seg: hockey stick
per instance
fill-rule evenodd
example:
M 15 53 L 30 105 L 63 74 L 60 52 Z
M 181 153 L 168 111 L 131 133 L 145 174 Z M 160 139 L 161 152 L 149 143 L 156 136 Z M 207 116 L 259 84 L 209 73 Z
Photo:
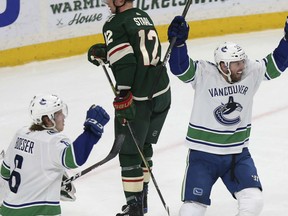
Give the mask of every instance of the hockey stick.
M 161 76 L 163 72 L 164 68 L 165 68 L 170 56 L 172 49 L 176 42 L 177 38 L 178 37 L 173 37 L 170 42 L 169 46 L 163 59 L 162 66 L 157 77 L 155 79 L 153 83 L 153 85 L 150 94 L 148 96 L 149 100 L 151 100 L 158 84 Z M 182 13 L 182 17 L 184 17 L 185 18 L 189 9 L 191 4 L 192 4 L 192 0 L 187 0 L 186 4 Z
M 139 146 L 138 141 L 137 141 L 133 131 L 129 122 L 127 122 L 127 125 L 133 140 L 135 144 L 145 166 L 147 168 L 153 182 L 157 192 L 161 200 L 164 207 L 168 214 L 168 216 L 170 216 L 170 213 L 169 208 L 166 203 L 163 197 L 158 185 L 150 167 L 142 151 Z M 115 96 L 117 96 L 117 92 L 115 88 L 107 70 L 104 63 L 101 59 L 97 59 L 101 65 L 105 73 L 111 87 L 113 91 Z
M 5 155 L 5 151 L 3 149 L 0 154 L 0 160 L 3 159 L 4 159 Z
M 62 182 L 61 187 L 70 183 L 80 177 L 86 174 L 96 168 L 100 166 L 114 158 L 119 152 L 121 148 L 122 144 L 124 141 L 125 135 L 121 134 L 117 136 L 113 144 L 112 148 L 107 156 L 102 160 L 87 168 Z

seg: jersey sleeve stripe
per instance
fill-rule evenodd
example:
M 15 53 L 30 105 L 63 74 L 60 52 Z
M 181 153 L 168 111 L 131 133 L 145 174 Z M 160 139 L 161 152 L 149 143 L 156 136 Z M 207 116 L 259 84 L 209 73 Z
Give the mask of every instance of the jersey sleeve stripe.
M 110 64 L 112 64 L 116 62 L 125 56 L 131 53 L 133 54 L 134 52 L 130 44 L 128 43 L 123 43 L 116 46 L 112 49 L 108 51 L 108 59 L 110 62 Z
M 3 161 L 1 169 L 1 177 L 6 180 L 9 180 L 10 176 L 10 167 L 5 164 L 4 161 Z
M 281 75 L 281 71 L 277 66 L 277 65 L 273 56 L 273 54 L 270 54 L 266 57 L 267 61 L 267 70 L 266 75 L 270 77 L 272 79 L 279 77 Z
M 71 144 L 69 147 L 65 148 L 65 150 L 63 152 L 62 158 L 62 162 L 63 166 L 69 169 L 77 168 L 78 166 L 75 160 L 74 156 L 74 152 L 72 148 L 73 148 Z
M 177 75 L 178 78 L 182 81 L 186 83 L 190 82 L 194 80 L 197 67 L 197 64 L 194 64 L 193 60 L 191 59 L 190 58 L 189 66 L 186 71 L 185 71 L 181 74 Z

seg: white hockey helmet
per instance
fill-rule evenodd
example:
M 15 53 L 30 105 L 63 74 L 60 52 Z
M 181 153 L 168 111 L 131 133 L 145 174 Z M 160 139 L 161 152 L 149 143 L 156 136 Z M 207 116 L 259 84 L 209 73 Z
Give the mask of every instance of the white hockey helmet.
M 40 125 L 42 124 L 42 117 L 47 115 L 49 119 L 55 124 L 54 118 L 54 114 L 59 111 L 62 110 L 62 111 L 66 118 L 68 114 L 68 109 L 66 104 L 57 96 L 52 94 L 42 94 L 44 95 L 40 95 L 34 96 L 30 103 L 29 112 L 30 110 L 30 115 L 32 119 L 35 124 Z
M 229 82 L 232 83 L 233 83 L 231 76 L 230 63 L 231 62 L 244 61 L 247 59 L 247 55 L 246 55 L 244 50 L 237 44 L 232 42 L 223 42 L 225 43 L 219 45 L 215 50 L 214 52 L 214 56 L 215 62 L 219 70 L 223 75 L 227 77 Z M 225 73 L 222 69 L 220 65 L 220 62 L 224 62 L 225 66 L 227 67 L 228 73 Z
M 232 42 L 223 42 L 225 43 L 221 44 L 215 49 L 214 54 L 215 64 L 216 62 L 217 66 L 221 63 L 219 62 L 224 62 L 227 66 L 231 62 L 239 61 L 248 59 L 247 58 L 247 55 L 246 55 L 244 50 L 237 44 Z

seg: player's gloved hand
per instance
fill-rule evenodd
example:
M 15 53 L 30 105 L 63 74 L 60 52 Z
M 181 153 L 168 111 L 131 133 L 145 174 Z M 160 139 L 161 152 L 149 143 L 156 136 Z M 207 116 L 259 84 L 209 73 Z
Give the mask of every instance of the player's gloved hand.
M 185 20 L 184 17 L 180 16 L 176 16 L 172 21 L 170 25 L 169 24 L 168 33 L 168 40 L 170 41 L 175 37 L 177 38 L 175 44 L 177 46 L 183 44 L 184 44 L 188 37 L 189 31 L 189 26 Z
M 89 61 L 93 64 L 99 67 L 101 59 L 104 63 L 107 63 L 107 49 L 106 44 L 102 43 L 98 43 L 100 44 L 96 44 L 90 47 L 88 51 L 88 61 Z
M 72 182 L 68 184 L 61 187 L 60 196 L 60 200 L 63 201 L 75 201 L 76 199 L 75 192 L 76 194 L 76 189 L 73 183 Z M 69 177 L 67 173 L 65 172 L 62 177 L 62 181 L 64 181 L 68 179 Z
M 285 25 L 284 30 L 284 35 L 285 33 L 284 37 L 287 42 L 288 40 L 288 16 L 287 16 Z
M 113 105 L 115 109 L 115 112 L 116 116 L 122 125 L 124 125 L 128 122 L 126 121 L 132 121 L 135 117 L 135 105 L 133 102 L 133 96 L 131 92 L 132 91 L 124 91 L 122 90 L 118 96 L 114 99 Z
M 86 119 L 84 123 L 84 130 L 88 130 L 98 136 L 101 136 L 104 130 L 104 127 L 110 119 L 110 117 L 102 107 L 94 105 L 92 105 L 87 112 Z

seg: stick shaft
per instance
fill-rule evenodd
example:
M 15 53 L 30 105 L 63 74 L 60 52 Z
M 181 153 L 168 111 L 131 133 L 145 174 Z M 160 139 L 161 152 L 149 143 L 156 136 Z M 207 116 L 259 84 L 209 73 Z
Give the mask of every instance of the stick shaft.
M 171 52 L 173 47 L 174 46 L 177 39 L 177 37 L 173 37 L 170 41 L 170 43 L 167 50 L 165 54 L 162 62 L 162 66 L 157 77 L 155 79 L 152 87 L 151 92 L 148 96 L 149 99 L 151 100 L 158 84 L 161 76 L 166 65 L 170 57 Z M 187 0 L 186 4 L 182 13 L 182 16 L 185 18 L 189 9 L 191 4 L 192 4 L 192 0 Z

